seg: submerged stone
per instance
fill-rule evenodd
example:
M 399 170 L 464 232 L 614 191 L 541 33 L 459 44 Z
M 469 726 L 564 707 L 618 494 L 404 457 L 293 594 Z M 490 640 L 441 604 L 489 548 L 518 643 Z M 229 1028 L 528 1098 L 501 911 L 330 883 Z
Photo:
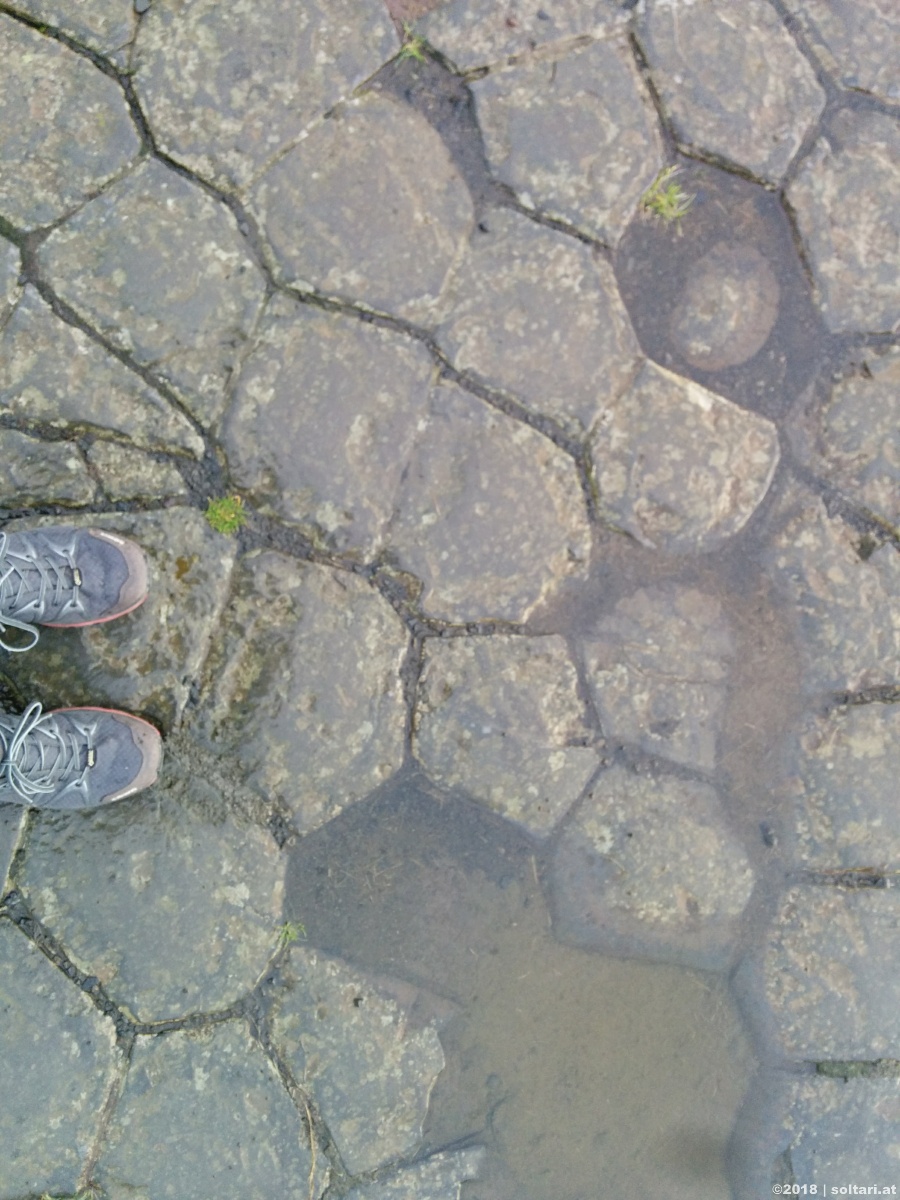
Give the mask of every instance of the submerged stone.
M 38 1195 L 48 1192 L 74 1194 L 91 1145 L 96 1135 L 105 1094 L 120 1063 L 113 1022 L 100 1013 L 89 998 L 7 921 L 0 923 L 0 1056 L 8 1086 L 0 1112 L 0 1140 L 3 1146 L 3 1196 Z
M 273 551 L 249 555 L 242 565 L 207 668 L 202 723 L 217 748 L 240 758 L 247 781 L 264 795 L 284 798 L 301 833 L 315 829 L 384 782 L 403 764 L 406 715 L 400 671 L 409 642 L 405 627 L 385 600 L 365 581 L 352 573 L 301 563 Z
M 680 553 L 703 551 L 734 535 L 744 526 L 767 493 L 780 455 L 776 427 L 767 419 L 747 411 L 699 385 L 647 361 L 631 388 L 600 415 L 591 442 L 603 510 L 609 519 L 646 544 Z
M 646 751 L 710 773 L 716 768 L 717 743 L 722 723 L 734 645 L 729 625 L 718 601 L 695 588 L 668 586 L 642 589 L 623 598 L 613 611 L 600 617 L 584 645 L 589 684 L 606 738 L 634 743 Z
M 196 0 L 188 5 L 154 0 L 141 24 L 135 50 L 136 84 L 160 148 L 206 177 L 234 188 L 245 188 L 279 153 L 303 135 L 310 125 L 371 76 L 397 49 L 397 35 L 380 0 L 314 0 L 299 7 L 288 0 L 259 0 L 221 5 L 214 0 Z
M 578 241 L 540 226 L 515 212 L 492 209 L 473 233 L 466 252 L 453 274 L 440 307 L 437 340 L 457 368 L 474 372 L 491 385 L 512 394 L 531 408 L 560 419 L 576 433 L 591 427 L 603 407 L 612 403 L 634 376 L 641 355 L 610 266 L 602 257 Z
M 317 1200 L 327 1183 L 323 1154 L 316 1147 L 318 1163 L 315 1170 L 308 1137 L 300 1116 L 269 1062 L 242 1025 L 232 1023 L 223 1027 L 190 1032 L 176 1031 L 159 1038 L 141 1038 L 136 1043 L 125 1088 L 113 1117 L 95 1177 L 109 1196 L 146 1195 L 192 1200 L 269 1200 Z
M 727 961 L 737 933 L 737 925 L 754 885 L 754 873 L 736 835 L 731 831 L 716 791 L 709 785 L 660 774 L 640 774 L 615 766 L 601 775 L 571 822 L 565 828 L 552 857 L 552 889 L 555 927 L 563 940 L 617 954 L 643 954 L 684 965 L 720 969 Z
M 196 418 L 208 424 L 222 414 L 226 386 L 240 358 L 240 351 L 264 300 L 264 281 L 235 225 L 231 214 L 202 190 L 153 159 L 91 201 L 40 246 L 41 267 L 61 295 L 85 319 L 119 347 L 172 384 Z
M 235 480 L 261 510 L 300 523 L 310 537 L 332 549 L 355 552 L 371 560 L 381 549 L 400 483 L 424 410 L 433 364 L 425 348 L 393 332 L 283 300 L 276 300 L 268 312 L 236 387 L 233 409 L 225 425 L 225 439 Z
M 830 331 L 891 332 L 900 320 L 900 184 L 900 129 L 893 118 L 878 112 L 843 109 L 836 113 L 825 136 L 820 139 L 787 189 L 787 200 L 793 209 L 810 258 L 821 310 Z
M 515 191 L 524 205 L 541 209 L 613 245 L 617 242 L 641 196 L 663 164 L 663 149 L 656 116 L 625 37 L 593 44 L 548 63 L 545 59 L 526 62 L 509 71 L 495 71 L 471 83 L 487 154 L 494 175 Z
M 0 215 L 16 227 L 27 230 L 51 224 L 109 181 L 137 156 L 141 145 L 120 87 L 82 56 L 4 14 L 0 14 L 0 60 L 4 65 L 4 85 L 0 93 L 0 158 L 4 165 L 0 180 Z
M 385 95 L 369 92 L 340 107 L 269 168 L 254 187 L 252 200 L 286 279 L 303 287 L 315 287 L 415 321 L 427 321 L 474 218 L 470 193 L 443 141 L 429 123 L 414 110 Z
M 350 1174 L 362 1173 L 414 1151 L 420 1145 L 430 1092 L 445 1063 L 436 1025 L 432 1020 L 419 1027 L 383 984 L 340 961 L 297 943 L 291 947 L 291 985 L 279 1002 L 273 1022 L 273 1040 L 315 1099 Z
M 589 734 L 584 707 L 578 696 L 576 672 L 561 637 L 495 637 L 427 641 L 414 724 L 413 748 L 432 777 L 448 786 L 461 786 L 503 816 L 522 824 L 537 836 L 548 834 L 579 795 L 599 762 L 596 752 L 582 744 Z
M 729 0 L 707 0 L 703 3 L 672 4 L 670 0 L 649 0 L 638 27 L 639 36 L 664 106 L 671 115 L 679 141 L 725 158 L 774 183 L 780 179 L 825 105 L 825 93 L 777 14 L 765 0 L 746 0 L 737 7 Z
M 451 385 L 432 389 L 409 466 L 400 489 L 395 518 L 389 530 L 388 546 L 401 567 L 424 582 L 421 604 L 428 613 L 454 622 L 495 618 L 521 622 L 566 579 L 586 574 L 591 535 L 575 463 L 549 439 Z

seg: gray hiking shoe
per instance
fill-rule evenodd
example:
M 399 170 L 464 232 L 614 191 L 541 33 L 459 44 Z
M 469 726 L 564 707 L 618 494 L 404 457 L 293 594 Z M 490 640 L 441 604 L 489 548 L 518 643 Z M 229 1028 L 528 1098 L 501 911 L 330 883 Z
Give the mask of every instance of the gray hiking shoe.
M 19 718 L 0 712 L 0 803 L 16 803 L 45 808 L 64 809 L 92 808 L 129 797 L 152 784 L 157 778 L 163 747 L 158 731 L 146 721 L 121 711 L 98 708 L 72 708 L 43 713 L 40 703 L 34 701 Z
M 35 625 L 80 627 L 110 620 L 132 611 L 146 599 L 148 587 L 147 563 L 140 548 L 128 539 L 107 531 L 66 526 L 51 526 L 27 532 L 0 532 L 0 635 L 16 628 L 31 637 L 25 645 L 10 644 L 0 636 L 0 648 L 16 652 L 31 649 L 39 638 Z

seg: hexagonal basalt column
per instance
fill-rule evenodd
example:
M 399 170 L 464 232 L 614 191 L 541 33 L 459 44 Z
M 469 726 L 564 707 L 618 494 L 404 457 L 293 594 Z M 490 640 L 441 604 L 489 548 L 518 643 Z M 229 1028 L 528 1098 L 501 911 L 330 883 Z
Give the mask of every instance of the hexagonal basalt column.
M 4 328 L 0 329 L 0 409 L 26 421 L 42 422 L 77 433 L 97 429 L 124 436 L 136 444 L 152 450 L 187 451 L 200 458 L 205 444 L 188 419 L 133 373 L 81 331 L 59 320 L 32 287 L 28 287 Z
M 269 552 L 249 556 L 235 582 L 234 597 L 224 619 L 222 636 L 209 663 L 208 675 L 212 683 L 203 718 L 216 745 L 240 757 L 246 778 L 264 794 L 277 793 L 288 802 L 303 833 L 321 825 L 382 783 L 402 765 L 406 714 L 399 674 L 408 643 L 405 628 L 386 602 L 365 581 L 351 574 L 298 563 L 279 554 Z
M 399 494 L 396 517 L 389 531 L 388 546 L 403 568 L 423 581 L 422 605 L 428 613 L 456 622 L 495 618 L 521 622 L 568 577 L 585 575 L 590 548 L 590 533 L 583 496 L 573 461 L 547 438 L 452 386 L 432 390 L 428 411 Z
M 98 704 L 140 711 L 168 727 L 181 715 L 192 685 L 200 672 L 213 630 L 217 627 L 226 600 L 236 549 L 234 540 L 213 532 L 200 514 L 192 508 L 173 508 L 130 516 L 72 515 L 67 523 L 110 529 L 136 540 L 145 550 L 149 565 L 149 596 L 141 607 L 124 618 L 77 631 L 43 629 L 39 645 L 28 654 L 17 654 L 5 667 L 27 696 L 40 696 L 47 706 Z M 9 528 L 32 528 L 37 524 L 59 524 L 59 517 L 13 522 Z
M 29 229 L 52 223 L 106 183 L 135 158 L 141 146 L 120 88 L 86 59 L 0 13 L 0 59 L 4 64 L 4 86 L 0 96 L 0 156 L 4 167 L 0 181 L 0 215 L 17 227 Z
M 397 36 L 381 0 L 330 0 L 297 6 L 289 0 L 266 0 L 222 6 L 214 0 L 197 0 L 187 5 L 171 0 L 154 0 L 140 28 L 135 51 L 136 89 L 145 104 L 159 147 L 203 175 L 231 187 L 244 187 L 289 144 L 297 140 L 310 124 L 367 79 L 397 50 Z
M 135 358 L 171 382 L 199 420 L 207 422 L 219 416 L 224 402 L 224 388 L 237 362 L 241 346 L 253 324 L 264 297 L 264 280 L 250 257 L 229 213 L 198 188 L 156 161 L 146 163 L 91 202 L 44 243 L 40 252 L 42 267 L 61 295 L 88 321 Z
M 729 671 L 734 649 L 730 628 L 718 601 L 696 589 L 672 586 L 639 590 L 621 600 L 613 612 L 600 617 L 585 644 L 588 679 L 605 735 L 637 744 L 646 751 L 707 772 L 715 769 L 717 741 L 723 717 Z
M 581 37 L 599 38 L 608 35 L 627 21 L 627 15 L 614 0 L 552 0 L 539 4 L 531 0 L 510 0 L 502 5 L 493 0 L 449 0 L 415 23 L 414 29 L 463 71 L 511 59 L 523 58 L 546 49 L 554 43 L 565 43 Z
M 900 705 L 874 703 L 837 711 L 827 717 L 810 716 L 801 731 L 796 762 L 793 766 L 800 857 L 805 864 L 829 870 L 880 865 L 900 866 L 900 832 L 896 827 L 897 780 L 900 776 Z
M 764 557 L 770 574 L 797 614 L 797 635 L 805 666 L 804 679 L 808 692 L 842 692 L 893 684 L 900 678 L 900 557 L 889 544 L 875 550 L 846 522 L 828 516 L 821 499 L 796 490 L 785 497 L 783 518 Z
M 419 1028 L 408 1020 L 409 1015 L 385 987 L 341 962 L 297 944 L 291 949 L 292 984 L 279 1003 L 273 1023 L 273 1041 L 314 1096 L 346 1166 L 352 1174 L 362 1173 L 417 1149 L 431 1089 L 445 1062 L 434 1020 Z
M 6 1196 L 37 1195 L 50 1191 L 74 1194 L 87 1151 L 96 1133 L 105 1094 L 119 1062 L 114 1027 L 72 983 L 6 921 L 0 924 L 0 1057 L 8 1084 L 0 1114 L 0 1139 L 3 1145 L 2 1195 Z
M 694 383 L 647 362 L 628 392 L 600 414 L 592 440 L 592 450 L 601 496 L 601 505 L 610 519 L 644 543 L 681 553 L 706 549 L 737 533 L 747 522 L 768 491 L 780 455 L 775 425 Z
M 576 673 L 561 637 L 498 637 L 428 641 L 414 727 L 414 749 L 431 775 L 446 785 L 459 785 L 506 817 L 518 821 L 538 836 L 547 834 L 579 795 L 599 762 L 596 752 L 582 744 L 589 733 L 583 705 L 578 697 Z
M 73 506 L 87 504 L 96 499 L 97 491 L 78 447 L 61 442 L 47 442 L 10 429 L 0 430 L 0 506 L 15 509 L 50 503 Z
M 638 774 L 617 766 L 601 775 L 572 822 L 567 825 L 553 856 L 552 881 L 556 928 L 565 940 L 617 953 L 634 954 L 636 949 L 657 958 L 700 967 L 721 967 L 727 960 L 739 920 L 754 885 L 754 874 L 736 836 L 730 831 L 716 791 L 708 785 L 662 775 Z
M 140 1039 L 135 1047 L 127 1081 L 94 1175 L 108 1196 L 147 1195 L 192 1200 L 257 1200 L 276 1196 L 285 1200 L 314 1200 L 325 1189 L 324 1157 L 317 1148 L 318 1168 L 314 1171 L 309 1139 L 299 1116 L 270 1064 L 242 1026 L 232 1025 L 199 1033 L 175 1032 L 163 1038 Z
M 793 1059 L 809 1061 L 834 1060 L 872 1061 L 884 1057 L 895 1057 L 900 1035 L 900 979 L 896 933 L 900 912 L 900 898 L 895 891 L 808 886 L 792 888 L 786 895 L 766 941 L 761 969 L 761 987 L 783 1053 Z
M 370 92 L 342 106 L 269 169 L 254 188 L 252 200 L 287 280 L 313 286 L 416 321 L 427 319 L 474 218 L 470 195 L 441 138 L 422 116 L 389 97 Z
M 452 277 L 440 306 L 437 340 L 457 368 L 474 371 L 488 383 L 515 395 L 531 408 L 560 419 L 576 433 L 592 425 L 605 404 L 610 404 L 634 377 L 640 351 L 616 286 L 612 268 L 598 255 L 576 240 L 538 226 L 519 214 L 505 210 L 492 210 L 472 235 L 468 251 Z
M 775 182 L 781 178 L 805 136 L 825 107 L 825 94 L 773 8 L 763 0 L 747 0 L 736 6 L 729 0 L 707 0 L 703 3 L 674 4 L 671 0 L 648 0 L 647 11 L 639 26 L 639 35 L 664 104 L 671 114 L 679 140 L 739 164 L 761 178 Z
M 67 0 L 16 0 L 15 7 L 17 11 L 28 14 L 41 23 L 59 28 L 79 43 L 106 54 L 119 65 L 125 66 L 126 52 L 136 29 L 138 4 L 133 0 L 79 0 L 76 6 Z
M 523 204 L 540 208 L 612 244 L 618 240 L 642 194 L 663 164 L 663 150 L 656 117 L 625 38 L 594 44 L 551 63 L 545 61 L 529 62 L 513 71 L 494 72 L 471 84 L 489 161 L 495 176 L 515 190 Z
M 896 121 L 881 113 L 845 109 L 836 114 L 825 137 L 821 138 L 787 190 L 787 196 L 807 245 L 824 318 L 831 331 L 887 332 L 896 329 L 900 314 L 900 128 Z
M 893 0 L 854 0 L 850 5 L 843 0 L 785 0 L 787 9 L 793 13 L 829 72 L 847 89 L 869 92 L 888 102 L 900 102 L 900 76 L 896 67 L 900 59 L 900 12 Z
M 433 367 L 430 355 L 418 344 L 389 331 L 278 298 L 267 313 L 256 345 L 246 362 L 235 392 L 234 407 L 224 429 L 233 475 L 261 509 L 303 524 L 310 536 L 336 550 L 354 550 L 370 559 L 378 553 L 422 414 Z
M 89 813 L 60 816 L 42 814 L 32 835 L 21 885 L 39 916 L 65 944 L 72 959 L 100 980 L 109 996 L 141 1021 L 156 1021 L 226 1007 L 253 987 L 276 945 L 282 905 L 283 860 L 270 834 L 224 815 L 222 802 L 209 783 L 192 775 L 189 754 L 164 764 L 162 780 L 147 794 Z

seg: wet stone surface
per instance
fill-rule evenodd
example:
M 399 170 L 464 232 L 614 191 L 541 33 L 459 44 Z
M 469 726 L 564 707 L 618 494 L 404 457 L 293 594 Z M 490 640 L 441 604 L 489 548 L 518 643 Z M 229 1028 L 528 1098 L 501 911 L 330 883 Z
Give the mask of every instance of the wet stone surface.
M 264 296 L 263 280 L 229 214 L 201 190 L 156 162 L 148 162 L 97 198 L 51 235 L 41 248 L 42 265 L 64 299 L 115 344 L 173 384 L 197 419 L 212 420 L 222 412 L 225 384 L 237 362 L 240 347 L 253 326 Z
M 50 224 L 105 184 L 137 156 L 140 143 L 120 89 L 83 58 L 0 13 L 0 58 L 5 63 L 3 88 L 0 92 L 0 154 L 4 167 L 0 180 L 0 215 L 18 228 L 31 229 Z
M 34 946 L 29 946 L 11 924 L 0 921 L 0 1015 L 2 1019 L 4 1071 L 8 1080 L 16 1080 L 0 1111 L 0 1136 L 5 1150 L 0 1192 L 5 1200 L 50 1189 L 73 1193 L 87 1150 L 96 1134 L 100 1108 L 119 1061 L 112 1024 Z
M 758 177 L 775 182 L 784 174 L 804 135 L 823 111 L 826 96 L 774 10 L 763 0 L 747 0 L 737 8 L 727 0 L 709 0 L 705 3 L 672 4 L 669 0 L 648 0 L 645 18 L 639 22 L 639 35 L 665 109 L 671 114 L 679 141 L 738 164 Z
M 263 175 L 251 198 L 274 249 L 278 264 L 289 282 L 357 299 L 367 306 L 426 323 L 473 219 L 470 195 L 443 142 L 423 117 L 388 97 L 370 93 L 343 105 Z M 368 147 L 368 158 L 360 161 L 361 147 Z
M 233 409 L 224 428 L 236 480 L 260 508 L 301 524 L 308 535 L 330 547 L 372 559 L 382 547 L 400 483 L 424 413 L 433 363 L 425 350 L 394 333 L 278 299 L 269 310 L 237 384 Z
M 614 245 L 631 217 L 637 202 L 662 165 L 662 145 L 649 97 L 640 79 L 626 40 L 600 41 L 559 59 L 530 61 L 511 71 L 495 71 L 472 84 L 488 159 L 497 179 L 511 187 L 525 206 L 538 208 Z
M 582 744 L 590 733 L 578 695 L 575 670 L 561 638 L 517 638 L 497 636 L 481 640 L 429 641 L 415 717 L 413 748 L 432 777 L 445 784 L 460 786 L 499 813 L 526 826 L 535 836 L 548 833 L 578 797 L 598 762 L 596 752 Z
M 297 1112 L 259 1048 L 239 1025 L 197 1033 L 176 1032 L 163 1039 L 143 1039 L 135 1047 L 125 1087 L 97 1171 L 97 1180 L 113 1200 L 142 1194 L 186 1200 L 205 1200 L 211 1195 L 229 1200 L 261 1200 L 276 1195 L 292 1200 L 304 1200 L 321 1195 L 324 1183 L 319 1166 L 313 1173 L 309 1140 Z
M 0 23 L 0 511 L 11 530 L 64 521 L 116 530 L 144 546 L 151 576 L 147 602 L 121 620 L 75 630 L 43 628 L 36 648 L 0 662 L 0 703 L 124 707 L 153 721 L 166 739 L 160 782 L 105 810 L 63 814 L 0 806 L 0 1054 L 7 1091 L 0 1115 L 0 1200 L 95 1194 L 101 1200 L 413 1200 L 593 1200 L 598 1191 L 681 1200 L 760 1200 L 775 1183 L 891 1172 L 898 1156 L 897 811 L 900 613 L 897 411 L 899 289 L 897 18 L 887 0 L 348 0 L 217 5 L 210 0 L 16 0 Z M 222 532 L 223 499 L 244 527 Z
M 612 403 L 636 372 L 639 350 L 626 313 L 616 291 L 613 274 L 607 263 L 585 246 L 505 210 L 491 210 L 473 233 L 467 251 L 450 281 L 441 304 L 437 340 L 457 369 L 474 371 L 480 379 L 576 429 L 590 429 L 604 403 Z

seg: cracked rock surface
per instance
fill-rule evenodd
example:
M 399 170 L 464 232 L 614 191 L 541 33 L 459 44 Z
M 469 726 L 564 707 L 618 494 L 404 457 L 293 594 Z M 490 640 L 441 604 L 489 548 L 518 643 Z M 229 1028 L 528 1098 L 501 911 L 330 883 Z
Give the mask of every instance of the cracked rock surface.
M 617 1194 L 683 1200 L 756 1200 L 779 1187 L 891 1170 L 898 1099 L 898 715 L 900 711 L 900 88 L 897 16 L 889 0 L 302 0 L 78 0 L 8 0 L 0 19 L 0 532 L 67 523 L 133 537 L 148 559 L 147 601 L 121 619 L 78 628 L 41 627 L 34 649 L 0 651 L 1 774 L 20 753 L 11 731 L 26 706 L 124 708 L 158 726 L 166 751 L 157 783 L 98 811 L 57 812 L 0 804 L 0 1057 L 9 1079 L 0 1119 L 0 1200 L 95 1196 L 105 1200 L 586 1200 L 601 1180 Z M 0 623 L 13 615 L 22 573 L 0 556 Z

